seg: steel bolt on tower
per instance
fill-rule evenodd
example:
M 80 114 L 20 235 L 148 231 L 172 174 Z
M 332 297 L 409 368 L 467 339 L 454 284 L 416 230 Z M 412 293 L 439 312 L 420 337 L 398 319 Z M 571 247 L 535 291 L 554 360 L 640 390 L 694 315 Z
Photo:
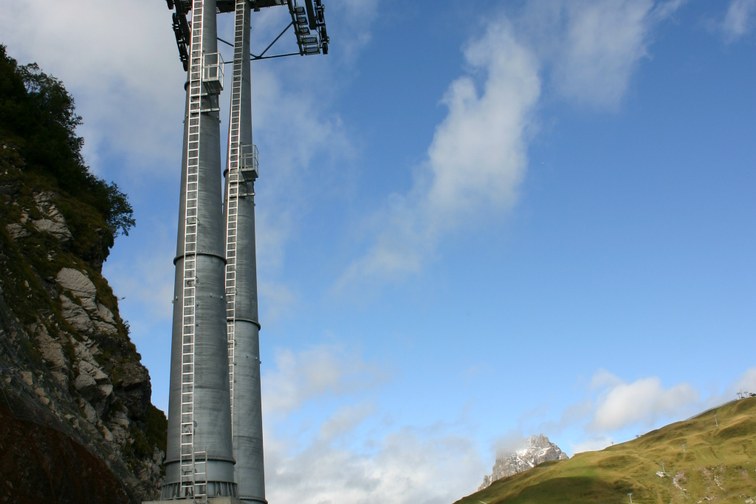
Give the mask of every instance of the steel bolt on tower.
M 265 504 L 260 371 L 259 331 L 255 249 L 254 182 L 258 174 L 257 151 L 252 141 L 250 59 L 262 59 L 293 55 L 327 54 L 328 44 L 322 0 L 305 0 L 305 7 L 297 6 L 297 0 L 166 0 L 169 8 L 174 9 L 173 24 L 181 62 L 187 72 L 184 141 L 174 296 L 168 440 L 161 500 L 182 500 Z M 234 51 L 224 205 L 221 205 L 219 96 L 223 87 L 223 62 L 217 48 L 216 12 L 235 12 Z M 250 54 L 250 10 L 288 4 L 291 22 L 259 56 Z M 290 26 L 294 28 L 299 52 L 267 56 L 268 51 Z M 192 24 L 185 18 L 191 9 Z

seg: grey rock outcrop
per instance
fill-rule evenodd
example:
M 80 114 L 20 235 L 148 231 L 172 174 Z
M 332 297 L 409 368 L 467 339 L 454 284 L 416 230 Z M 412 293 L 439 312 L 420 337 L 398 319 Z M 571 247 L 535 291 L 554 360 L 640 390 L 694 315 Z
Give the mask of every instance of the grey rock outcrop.
M 32 224 L 38 231 L 50 234 L 63 243 L 70 241 L 73 237 L 72 233 L 66 224 L 66 221 L 63 215 L 53 202 L 55 194 L 48 191 L 45 191 L 34 194 L 34 199 L 38 210 L 42 213 L 42 217 L 36 220 L 32 220 Z
M 481 490 L 491 485 L 494 481 L 526 471 L 544 462 L 568 459 L 568 457 L 557 445 L 552 443 L 545 435 L 541 434 L 529 438 L 526 446 L 513 452 L 498 454 L 490 475 L 486 475 L 481 485 L 477 490 Z
M 71 268 L 61 268 L 56 277 L 56 281 L 64 291 L 60 296 L 61 306 L 64 318 L 78 331 L 91 334 L 97 332 L 115 335 L 118 331 L 112 311 L 97 301 L 97 289 L 85 272 Z
M 74 252 L 77 236 L 68 226 L 58 203 L 65 195 L 24 187 L 21 172 L 6 167 L 0 170 L 0 296 L 0 416 L 5 415 L 20 430 L 27 424 L 42 427 L 81 448 L 63 447 L 70 453 L 89 452 L 81 458 L 91 464 L 102 463 L 102 468 L 93 466 L 94 473 L 109 472 L 107 480 L 123 487 L 115 492 L 120 497 L 109 502 L 137 503 L 154 498 L 160 482 L 166 417 L 150 403 L 151 388 L 149 375 L 128 335 L 128 327 L 119 316 L 116 298 L 100 273 L 101 259 L 81 257 Z M 29 453 L 25 460 L 38 460 L 45 452 L 32 438 L 12 449 L 20 453 L 28 448 Z M 50 460 L 43 464 L 68 464 L 74 462 Z M 0 489 L 0 503 L 5 500 Z M 13 470 L 2 466 L 1 471 Z

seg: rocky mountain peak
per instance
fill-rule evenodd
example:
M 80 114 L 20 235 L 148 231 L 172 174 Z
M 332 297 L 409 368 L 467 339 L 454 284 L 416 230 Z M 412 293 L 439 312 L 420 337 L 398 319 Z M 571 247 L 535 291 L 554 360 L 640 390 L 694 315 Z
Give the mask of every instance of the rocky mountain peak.
M 568 459 L 568 457 L 558 446 L 549 440 L 547 436 L 540 434 L 529 437 L 524 447 L 512 452 L 504 452 L 498 454 L 490 475 L 485 476 L 483 482 L 478 490 L 481 490 L 491 485 L 494 481 L 526 471 L 544 462 Z

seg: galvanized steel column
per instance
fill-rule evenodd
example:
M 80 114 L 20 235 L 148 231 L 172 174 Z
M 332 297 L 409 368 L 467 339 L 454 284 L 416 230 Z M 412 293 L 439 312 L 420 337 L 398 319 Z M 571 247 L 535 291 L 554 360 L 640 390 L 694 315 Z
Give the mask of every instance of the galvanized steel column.
M 247 0 L 237 0 L 236 11 L 231 113 L 229 119 L 229 148 L 225 203 L 227 223 L 229 208 L 236 212 L 235 221 L 236 236 L 226 238 L 236 240 L 233 261 L 229 259 L 229 265 L 234 267 L 234 290 L 228 297 L 229 303 L 233 303 L 229 310 L 229 334 L 232 339 L 233 351 L 232 421 L 234 455 L 236 460 L 235 474 L 240 500 L 249 503 L 266 503 L 265 492 L 260 373 L 260 361 L 255 232 L 254 189 L 257 161 L 252 139 L 250 57 L 250 8 Z M 229 185 L 238 181 L 237 190 L 232 190 Z M 236 198 L 236 204 L 229 205 L 229 197 Z M 236 176 L 230 176 L 231 170 L 239 170 Z M 233 103 L 238 97 L 239 103 Z
M 184 155 L 182 163 L 182 186 L 179 216 L 174 296 L 170 396 L 165 478 L 161 498 L 165 500 L 193 498 L 181 486 L 181 455 L 180 451 L 182 403 L 182 325 L 186 319 L 185 302 L 185 262 L 188 256 L 196 261 L 195 277 L 194 316 L 192 411 L 194 428 L 192 438 L 195 452 L 206 452 L 207 462 L 203 467 L 202 484 L 207 481 L 207 487 L 194 489 L 192 493 L 205 493 L 208 497 L 236 495 L 231 429 L 224 291 L 224 259 L 221 196 L 220 129 L 218 102 L 219 89 L 206 86 L 201 99 L 201 113 L 197 114 L 190 102 L 191 76 L 188 86 L 184 134 Z M 198 64 L 203 65 L 205 55 L 217 53 L 216 0 L 192 0 L 193 31 L 200 27 L 201 33 L 192 32 L 192 46 L 201 39 L 202 57 L 198 62 L 195 57 L 197 47 L 190 47 L 189 76 Z M 187 194 L 194 178 L 187 180 L 188 148 L 195 139 L 190 139 L 189 119 L 199 115 L 199 143 L 197 177 L 196 211 L 196 253 L 185 253 Z

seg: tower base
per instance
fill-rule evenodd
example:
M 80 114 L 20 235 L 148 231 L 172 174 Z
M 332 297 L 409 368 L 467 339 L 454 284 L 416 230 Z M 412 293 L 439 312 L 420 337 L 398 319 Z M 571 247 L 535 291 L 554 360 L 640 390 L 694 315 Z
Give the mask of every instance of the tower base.
M 241 500 L 235 497 L 214 497 L 207 500 L 208 504 L 244 504 Z M 143 504 L 180 504 L 184 502 L 188 503 L 193 501 L 190 499 L 185 499 L 181 500 L 173 500 L 151 501 L 143 501 Z

